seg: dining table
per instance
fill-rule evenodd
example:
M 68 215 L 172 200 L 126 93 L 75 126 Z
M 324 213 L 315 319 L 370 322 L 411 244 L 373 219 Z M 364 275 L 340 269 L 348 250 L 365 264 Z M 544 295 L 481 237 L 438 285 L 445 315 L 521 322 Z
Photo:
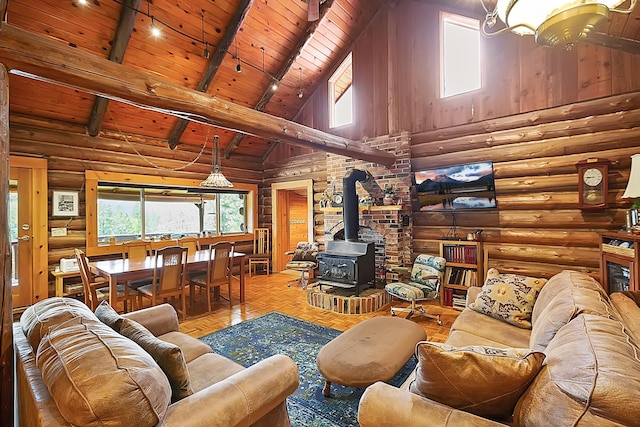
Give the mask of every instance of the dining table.
M 117 284 L 133 280 L 149 278 L 153 278 L 153 271 L 156 264 L 156 259 L 155 254 L 139 260 L 122 259 L 118 259 L 95 261 L 89 263 L 91 269 L 98 275 L 107 278 L 109 285 L 109 304 L 115 308 L 117 299 Z M 203 249 L 188 254 L 187 259 L 187 272 L 207 269 L 210 251 L 207 249 Z M 245 302 L 245 264 L 246 254 L 235 251 L 229 255 L 233 260 L 233 264 L 240 265 L 239 278 L 240 300 L 241 303 Z

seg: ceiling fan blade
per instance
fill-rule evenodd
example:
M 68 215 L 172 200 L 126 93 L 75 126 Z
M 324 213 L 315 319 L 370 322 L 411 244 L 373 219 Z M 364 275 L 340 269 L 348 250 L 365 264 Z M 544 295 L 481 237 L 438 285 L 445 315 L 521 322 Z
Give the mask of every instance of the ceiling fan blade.
M 309 0 L 308 9 L 308 21 L 315 21 L 319 19 L 319 14 L 320 0 Z

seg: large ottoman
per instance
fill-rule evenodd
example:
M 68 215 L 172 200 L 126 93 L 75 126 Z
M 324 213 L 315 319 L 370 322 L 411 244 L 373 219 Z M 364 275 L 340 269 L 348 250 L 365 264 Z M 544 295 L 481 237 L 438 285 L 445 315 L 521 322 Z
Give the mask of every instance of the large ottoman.
M 414 353 L 416 344 L 427 339 L 425 329 L 415 323 L 401 318 L 389 317 L 378 317 L 366 320 L 343 333 L 325 345 L 318 354 L 317 359 L 318 370 L 326 380 L 322 395 L 330 397 L 330 387 L 332 382 L 349 387 L 366 387 L 378 381 L 390 381 L 405 364 Z

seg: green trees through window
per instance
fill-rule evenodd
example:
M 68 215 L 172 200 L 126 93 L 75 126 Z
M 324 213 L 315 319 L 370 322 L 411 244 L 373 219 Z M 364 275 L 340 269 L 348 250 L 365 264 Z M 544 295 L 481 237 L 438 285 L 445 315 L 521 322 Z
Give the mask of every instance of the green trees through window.
M 247 198 L 244 192 L 211 192 L 196 188 L 185 188 L 150 186 L 136 186 L 116 184 L 100 183 L 98 187 L 98 241 L 106 242 L 113 236 L 116 240 L 127 240 L 143 238 L 149 239 L 164 237 L 176 238 L 192 235 L 216 235 L 242 233 L 246 231 L 246 210 Z

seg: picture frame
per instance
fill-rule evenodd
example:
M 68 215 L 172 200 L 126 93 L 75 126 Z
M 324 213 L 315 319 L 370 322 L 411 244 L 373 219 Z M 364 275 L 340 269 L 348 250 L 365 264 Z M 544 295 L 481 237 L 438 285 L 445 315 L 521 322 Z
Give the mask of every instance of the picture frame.
M 52 200 L 52 216 L 78 216 L 79 212 L 79 195 L 77 191 L 53 191 Z

